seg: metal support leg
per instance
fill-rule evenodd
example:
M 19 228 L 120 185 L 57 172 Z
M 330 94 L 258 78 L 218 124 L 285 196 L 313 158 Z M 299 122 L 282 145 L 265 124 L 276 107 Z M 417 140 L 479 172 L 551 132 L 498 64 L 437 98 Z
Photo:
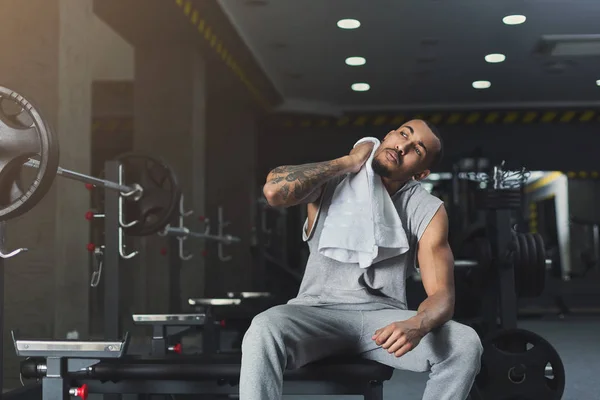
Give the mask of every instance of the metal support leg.
M 170 279 L 169 308 L 170 313 L 176 314 L 181 312 L 181 273 L 182 261 L 179 252 L 179 241 L 177 237 L 173 236 L 168 238 L 169 244 L 169 250 L 168 254 L 169 264 L 168 266 Z
M 376 381 L 374 382 L 370 382 L 369 385 L 364 394 L 364 400 L 383 400 L 383 382 Z
M 105 216 L 104 221 L 105 249 L 103 269 L 104 279 L 104 340 L 117 340 L 121 337 L 120 304 L 120 254 L 122 250 L 120 236 L 121 234 L 119 216 L 119 192 L 109 190 L 105 190 Z M 107 161 L 105 164 L 105 175 L 106 179 L 119 182 L 119 163 L 116 161 Z M 104 394 L 104 400 L 118 400 L 122 397 L 118 394 Z
M 166 356 L 167 348 L 167 327 L 164 325 L 153 325 L 152 350 L 152 356 L 162 357 Z
M 118 340 L 121 334 L 119 304 L 120 306 L 119 263 L 120 259 L 119 250 L 120 243 L 119 242 L 120 229 L 119 220 L 119 193 L 111 190 L 105 190 L 105 216 L 104 220 L 105 246 L 104 262 L 103 266 L 104 282 L 104 340 Z M 105 164 L 105 171 L 106 179 L 119 182 L 119 164 L 115 161 L 107 161 Z
M 4 328 L 5 292 L 5 263 L 3 258 L 0 258 L 0 389 L 3 389 L 4 385 L 3 376 L 3 346 L 4 342 L 3 337 Z M 5 222 L 0 222 L 0 249 L 4 248 L 3 244 L 4 244 L 5 237 L 4 233 L 5 229 Z M 0 400 L 2 399 L 3 395 L 3 390 L 0 390 Z
M 510 210 L 493 210 L 489 212 L 488 228 L 495 251 L 495 268 L 497 272 L 497 285 L 501 326 L 504 329 L 511 329 L 517 327 L 517 301 L 514 271 L 514 264 L 507 256 L 507 252 L 510 244 L 513 240 L 511 221 L 511 214 Z
M 203 328 L 203 348 L 202 352 L 205 354 L 214 354 L 220 352 L 220 328 L 218 325 L 218 321 L 215 320 L 214 311 L 213 307 L 209 306 L 205 306 L 205 322 Z
M 70 400 L 69 387 L 68 383 L 64 377 L 67 371 L 66 364 L 67 366 L 67 359 L 48 357 L 46 362 L 47 370 L 46 376 L 42 380 L 42 400 Z

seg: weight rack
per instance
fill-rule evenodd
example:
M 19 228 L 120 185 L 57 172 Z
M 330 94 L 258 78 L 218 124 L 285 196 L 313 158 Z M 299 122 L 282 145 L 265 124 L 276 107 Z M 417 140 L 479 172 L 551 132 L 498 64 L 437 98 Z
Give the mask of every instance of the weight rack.
M 521 189 L 529 175 L 525 170 L 517 171 L 509 171 L 504 169 L 504 163 L 498 166 L 494 166 L 490 174 L 479 174 L 475 176 L 465 174 L 461 177 L 473 181 L 486 183 L 487 187 L 477 192 L 479 206 L 486 210 L 485 221 L 485 232 L 491 246 L 492 260 L 486 285 L 483 291 L 482 307 L 483 327 L 486 334 L 491 334 L 501 329 L 517 329 L 517 293 L 515 279 L 515 262 L 511 250 L 515 239 L 511 219 L 513 211 L 521 207 Z
M 120 308 L 120 257 L 131 258 L 136 252 L 126 255 L 122 254 L 122 248 L 123 231 L 120 225 L 121 204 L 122 200 L 120 193 L 114 190 L 105 190 L 104 197 L 105 202 L 104 217 L 104 235 L 105 239 L 102 272 L 102 276 L 104 288 L 104 340 L 113 341 L 120 340 L 121 333 Z M 5 259 L 13 257 L 28 249 L 18 249 L 6 254 L 4 247 L 6 236 L 6 222 L 0 220 L 0 354 L 0 382 L 4 382 L 3 363 L 5 288 Z M 110 160 L 105 163 L 105 169 L 106 179 L 115 182 L 122 182 L 122 168 L 119 162 Z

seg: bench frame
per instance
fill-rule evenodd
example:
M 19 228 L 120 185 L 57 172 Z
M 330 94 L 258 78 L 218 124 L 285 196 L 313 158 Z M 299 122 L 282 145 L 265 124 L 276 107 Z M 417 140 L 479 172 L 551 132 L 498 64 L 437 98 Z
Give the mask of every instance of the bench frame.
M 239 394 L 239 389 L 237 383 L 208 381 L 139 380 L 129 380 L 117 382 L 101 382 L 97 380 L 87 380 L 83 379 L 72 381 L 77 386 L 87 385 L 90 393 L 107 394 L 169 394 L 220 395 Z M 345 382 L 323 381 L 284 381 L 283 394 L 289 395 L 362 395 L 365 400 L 383 400 L 383 382 Z M 44 398 L 41 400 L 63 400 L 62 396 L 61 397 Z M 49 378 L 44 378 L 43 381 Z

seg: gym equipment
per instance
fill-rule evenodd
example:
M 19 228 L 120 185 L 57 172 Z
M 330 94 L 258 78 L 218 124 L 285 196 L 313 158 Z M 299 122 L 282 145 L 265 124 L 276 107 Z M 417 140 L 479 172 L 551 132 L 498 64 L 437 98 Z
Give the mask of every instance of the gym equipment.
M 69 383 L 82 387 L 84 384 L 90 393 L 117 394 L 127 393 L 134 394 L 167 394 L 238 395 L 239 391 L 240 355 L 184 356 L 186 357 L 148 358 L 126 356 L 118 358 L 106 359 L 98 357 L 94 360 L 82 359 L 74 350 L 69 358 L 63 351 L 60 358 L 62 369 L 58 369 L 54 359 L 39 357 L 36 352 L 21 355 L 31 357 L 21 363 L 21 376 L 26 379 L 41 379 L 42 393 L 42 400 L 61 400 L 67 398 L 69 386 L 62 383 L 68 378 Z M 361 395 L 366 400 L 383 400 L 383 383 L 392 377 L 393 368 L 368 360 L 353 357 L 328 359 L 305 366 L 296 370 L 285 370 L 284 375 L 283 393 L 301 395 Z M 74 342 L 83 346 L 86 342 Z
M 178 253 L 181 260 L 186 261 L 191 259 L 192 255 L 186 255 L 183 249 L 183 241 L 190 237 L 218 241 L 218 255 L 221 262 L 230 261 L 232 257 L 224 255 L 223 244 L 228 245 L 234 243 L 239 243 L 242 239 L 228 234 L 224 234 L 224 228 L 230 223 L 223 220 L 223 207 L 218 207 L 218 235 L 210 234 L 210 220 L 201 216 L 200 219 L 204 225 L 204 232 L 195 232 L 186 227 L 184 223 L 184 218 L 193 214 L 193 210 L 185 211 L 183 196 L 180 196 L 178 226 L 172 226 L 168 223 L 158 234 L 161 236 L 169 236 L 176 237 L 179 243 Z
M 547 265 L 543 239 L 539 234 L 523 233 L 515 233 L 514 248 L 515 278 L 517 294 L 521 297 L 537 297 L 541 295 L 545 287 L 546 273 Z
M 128 201 L 125 206 L 129 221 L 120 221 L 121 225 L 129 235 L 141 236 L 155 233 L 162 229 L 169 221 L 179 200 L 180 192 L 175 174 L 170 167 L 161 161 L 147 156 L 132 154 L 121 155 L 118 159 L 125 176 L 113 181 L 94 177 L 59 167 L 59 144 L 52 130 L 32 103 L 20 94 L 7 88 L 0 86 L 0 140 L 3 150 L 0 156 L 0 191 L 3 195 L 0 199 L 0 220 L 4 221 L 23 215 L 36 205 L 49 190 L 56 175 L 118 192 Z M 28 187 L 23 188 L 22 170 L 23 166 L 38 170 L 35 178 Z M 30 158 L 39 156 L 39 160 Z
M 529 172 L 523 168 L 516 171 L 507 170 L 503 161 L 500 165 L 494 165 L 489 173 L 482 172 L 474 173 L 459 173 L 459 178 L 478 182 L 480 188 L 476 193 L 478 207 L 485 211 L 485 236 L 490 240 L 492 260 L 491 265 L 481 285 L 480 291 L 483 295 L 481 304 L 483 320 L 481 326 L 484 336 L 502 329 L 509 329 L 516 328 L 517 322 L 517 301 L 516 282 L 518 273 L 515 260 L 527 259 L 530 263 L 530 254 L 520 250 L 515 253 L 515 236 L 513 226 L 514 212 L 520 209 L 522 196 L 521 189 L 529 176 Z M 480 254 L 489 255 L 487 245 L 480 241 L 481 249 Z M 533 239 L 531 257 L 538 256 Z M 529 250 L 529 240 L 526 240 L 527 246 L 523 246 L 523 250 Z M 544 260 L 545 270 L 545 254 L 542 253 L 540 260 Z M 526 238 L 518 235 L 517 238 Z
M 143 314 L 135 315 L 132 316 L 135 325 L 144 325 L 152 327 L 152 343 L 150 355 L 158 357 L 165 356 L 170 353 L 182 354 L 182 349 L 181 343 L 171 344 L 177 337 L 190 330 L 204 325 L 206 318 L 205 314 Z
M 476 388 L 475 392 L 484 400 L 507 400 L 516 398 L 526 400 L 535 400 L 539 399 L 552 400 L 561 399 L 565 386 L 565 372 L 563 364 L 559 355 L 549 342 L 533 332 L 520 329 L 510 329 L 496 332 L 483 340 L 484 349 L 481 372 L 477 377 L 475 384 Z
M 552 260 L 546 258 L 546 254 L 543 240 L 539 234 L 513 232 L 513 239 L 508 251 L 512 252 L 512 262 L 514 263 L 516 292 L 520 298 L 530 297 L 531 298 L 540 296 L 545 288 L 546 272 L 548 266 L 552 264 Z M 455 260 L 455 267 L 467 267 L 480 269 L 485 271 L 492 267 L 493 261 L 493 257 L 491 243 L 487 237 L 476 235 L 462 245 L 459 253 L 474 257 L 471 259 L 459 259 Z
M 193 307 L 196 312 L 203 313 L 206 317 L 206 322 L 203 328 L 203 354 L 212 354 L 221 352 L 220 345 L 220 332 L 223 327 L 231 328 L 243 334 L 248 328 L 254 316 L 267 309 L 278 304 L 275 297 L 271 293 L 265 292 L 228 292 L 227 297 L 221 298 L 190 298 L 187 303 Z
M 59 151 L 55 136 L 35 107 L 21 95 L 0 85 L 0 139 L 3 151 L 0 160 L 0 187 L 2 195 L 0 199 L 0 220 L 7 220 L 23 214 L 31 209 L 41 200 L 51 187 L 58 167 Z M 30 157 L 40 153 L 38 172 L 33 182 L 25 192 L 19 183 L 20 166 Z

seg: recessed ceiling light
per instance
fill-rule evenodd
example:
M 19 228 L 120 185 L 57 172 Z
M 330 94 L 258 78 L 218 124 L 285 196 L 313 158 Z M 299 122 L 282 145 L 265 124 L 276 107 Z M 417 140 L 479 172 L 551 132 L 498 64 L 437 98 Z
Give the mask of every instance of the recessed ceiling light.
M 472 83 L 473 88 L 478 89 L 486 89 L 490 87 L 491 87 L 491 83 L 488 81 L 476 81 Z
M 353 90 L 359 92 L 367 91 L 370 89 L 370 85 L 366 83 L 355 83 L 351 85 L 352 89 Z
M 526 21 L 526 17 L 523 15 L 510 15 L 503 18 L 503 22 L 507 25 L 518 25 L 523 23 Z
M 597 80 L 596 82 L 597 86 L 600 86 L 600 80 Z
M 504 61 L 505 61 L 506 57 L 504 54 L 489 54 L 485 56 L 485 60 L 489 63 L 500 63 Z
M 366 59 L 362 57 L 348 57 L 345 61 L 347 65 L 352 66 L 360 66 L 365 64 L 366 63 Z
M 361 25 L 359 21 L 355 19 L 342 19 L 337 22 L 337 26 L 342 29 L 354 29 L 358 28 Z

